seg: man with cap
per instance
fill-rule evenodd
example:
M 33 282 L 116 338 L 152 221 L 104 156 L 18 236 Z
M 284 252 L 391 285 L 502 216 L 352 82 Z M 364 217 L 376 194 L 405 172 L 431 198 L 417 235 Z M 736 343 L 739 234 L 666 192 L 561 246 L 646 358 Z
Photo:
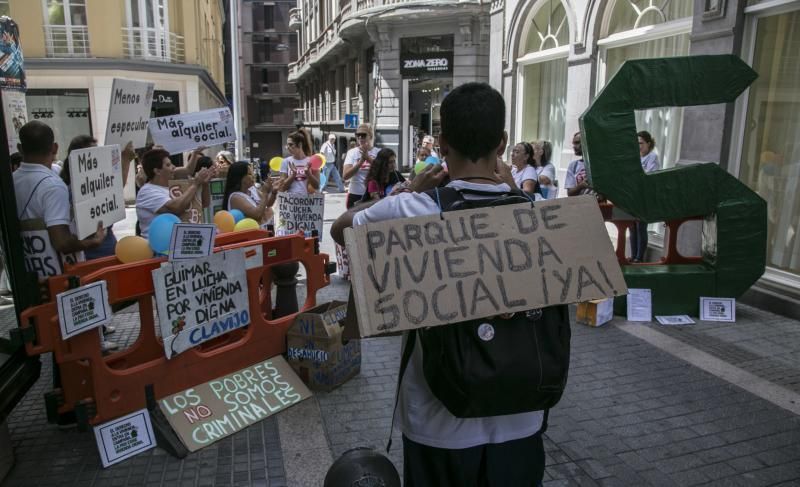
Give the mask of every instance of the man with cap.
M 330 133 L 326 142 L 322 146 L 320 150 L 326 160 L 326 164 L 323 168 L 323 172 L 325 176 L 325 181 L 331 181 L 332 177 L 337 186 L 338 192 L 344 192 L 345 188 L 337 168 L 336 134 Z

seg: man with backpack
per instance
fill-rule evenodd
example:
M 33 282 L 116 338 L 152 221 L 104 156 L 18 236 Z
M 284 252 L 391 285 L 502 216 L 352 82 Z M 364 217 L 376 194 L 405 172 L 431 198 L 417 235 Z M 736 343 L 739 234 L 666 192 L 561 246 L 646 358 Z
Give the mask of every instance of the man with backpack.
M 554 307 L 413 331 L 405 335 L 401 367 L 397 417 L 403 434 L 404 480 L 406 486 L 448 485 L 535 486 L 542 482 L 545 462 L 542 434 L 546 427 L 546 409 L 558 400 L 565 384 L 569 355 L 569 324 L 565 306 Z M 504 133 L 505 107 L 502 95 L 485 83 L 467 83 L 453 90 L 441 104 L 440 152 L 448 161 L 448 171 L 440 165 L 431 165 L 418 175 L 403 193 L 354 208 L 339 217 L 330 231 L 334 239 L 342 245 L 344 229 L 353 225 L 435 214 L 456 209 L 524 202 L 523 196 L 499 181 L 496 172 L 498 150 L 502 151 L 506 142 Z M 526 333 L 547 333 L 542 313 L 560 323 L 556 328 L 562 343 L 558 363 L 557 392 L 541 401 L 534 391 L 535 406 L 529 401 L 517 408 L 512 394 L 494 394 L 480 403 L 481 391 L 468 391 L 461 400 L 453 398 L 458 392 L 444 369 L 437 370 L 435 354 L 428 354 L 432 341 L 438 340 L 443 352 L 458 363 L 460 355 L 455 339 L 459 333 L 470 333 L 470 340 L 482 344 L 498 344 L 505 333 L 504 319 L 514 326 L 523 326 Z M 525 361 L 537 352 L 526 345 L 521 347 L 513 342 L 501 354 Z M 527 380 L 500 376 L 500 382 L 510 382 L 527 394 L 537 387 Z M 473 364 L 450 363 L 462 373 Z M 438 187 L 449 177 L 450 181 L 445 187 Z M 539 336 L 546 344 L 551 337 Z

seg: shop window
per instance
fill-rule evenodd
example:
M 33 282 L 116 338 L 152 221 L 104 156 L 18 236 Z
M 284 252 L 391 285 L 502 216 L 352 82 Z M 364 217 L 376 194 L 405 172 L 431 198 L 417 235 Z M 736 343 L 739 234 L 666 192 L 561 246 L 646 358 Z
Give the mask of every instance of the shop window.
M 26 91 L 26 100 L 28 120 L 38 120 L 53 128 L 55 139 L 59 146 L 58 158 L 63 159 L 70 142 L 77 135 L 92 135 L 88 90 L 52 90 L 30 89 Z
M 744 116 L 740 124 L 742 141 L 739 166 L 739 178 L 768 202 L 767 265 L 794 274 L 800 274 L 800 194 L 797 190 L 800 185 L 800 92 L 800 65 L 797 54 L 800 50 L 800 11 L 796 11 L 761 17 L 754 21 L 755 37 L 752 49 L 752 67 L 760 75 L 749 89 Z

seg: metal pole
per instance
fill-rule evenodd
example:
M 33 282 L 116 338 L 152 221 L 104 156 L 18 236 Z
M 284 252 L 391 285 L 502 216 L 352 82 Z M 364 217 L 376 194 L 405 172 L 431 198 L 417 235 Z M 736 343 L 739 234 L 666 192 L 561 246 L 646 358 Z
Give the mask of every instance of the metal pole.
M 233 95 L 233 107 L 234 127 L 237 137 L 237 141 L 235 145 L 235 160 L 241 160 L 243 152 L 243 141 L 244 139 L 242 129 L 241 106 L 240 69 L 238 27 L 239 23 L 238 6 L 239 0 L 230 0 L 230 16 L 231 58 L 232 87 Z

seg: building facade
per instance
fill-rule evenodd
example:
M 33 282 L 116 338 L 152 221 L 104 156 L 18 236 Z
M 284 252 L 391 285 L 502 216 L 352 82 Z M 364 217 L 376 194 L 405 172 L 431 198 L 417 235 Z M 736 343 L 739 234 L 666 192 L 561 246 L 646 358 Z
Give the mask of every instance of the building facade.
M 60 147 L 59 157 L 63 158 L 70 140 L 76 135 L 90 134 L 102 142 L 105 135 L 113 78 L 124 78 L 154 82 L 155 90 L 151 116 L 159 116 L 196 111 L 225 105 L 223 63 L 222 26 L 224 19 L 221 0 L 0 0 L 0 14 L 10 15 L 18 23 L 25 60 L 27 84 L 26 101 L 28 119 L 40 119 L 53 128 Z M 126 197 L 132 194 L 132 184 L 126 190 Z
M 289 65 L 298 59 L 298 36 L 289 28 L 290 12 L 296 5 L 296 0 L 255 1 L 245 0 L 240 2 L 239 10 L 240 42 L 240 89 L 246 145 L 250 157 L 268 160 L 283 153 L 283 148 L 288 134 L 295 129 L 295 111 L 299 105 L 299 97 L 296 87 L 288 83 Z

